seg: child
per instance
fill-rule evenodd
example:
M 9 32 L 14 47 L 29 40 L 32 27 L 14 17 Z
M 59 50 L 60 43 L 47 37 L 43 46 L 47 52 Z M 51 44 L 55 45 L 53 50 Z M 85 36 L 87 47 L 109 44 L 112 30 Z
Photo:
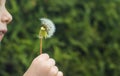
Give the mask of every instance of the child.
M 57 66 L 55 66 L 55 60 L 51 58 L 50 59 L 48 54 L 42 54 L 40 55 L 33 60 L 32 63 L 28 69 L 23 76 L 63 76 L 63 73 L 62 72 L 58 70 Z M 7 24 L 11 22 L 12 21 L 12 17 L 9 13 L 5 7 L 6 0 L 0 0 L 0 43 L 2 39 L 7 31 Z

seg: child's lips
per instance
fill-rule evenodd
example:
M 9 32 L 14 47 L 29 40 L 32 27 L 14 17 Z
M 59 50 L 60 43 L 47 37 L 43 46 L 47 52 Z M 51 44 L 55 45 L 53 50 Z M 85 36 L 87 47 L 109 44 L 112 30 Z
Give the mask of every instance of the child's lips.
M 0 41 L 1 41 L 4 35 L 1 33 L 0 34 Z
M 0 41 L 1 41 L 7 31 L 5 30 L 0 30 Z

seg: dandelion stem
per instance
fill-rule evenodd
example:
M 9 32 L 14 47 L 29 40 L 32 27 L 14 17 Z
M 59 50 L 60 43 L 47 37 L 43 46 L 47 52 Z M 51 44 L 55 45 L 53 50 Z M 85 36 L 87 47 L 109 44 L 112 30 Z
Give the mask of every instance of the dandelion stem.
M 40 54 L 42 54 L 42 38 L 40 38 Z

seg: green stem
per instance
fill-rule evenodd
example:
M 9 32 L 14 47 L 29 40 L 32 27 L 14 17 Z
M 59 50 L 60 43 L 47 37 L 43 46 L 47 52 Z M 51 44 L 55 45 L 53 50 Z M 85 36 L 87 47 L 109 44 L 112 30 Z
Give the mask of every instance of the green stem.
M 40 38 L 40 54 L 42 54 L 42 38 Z

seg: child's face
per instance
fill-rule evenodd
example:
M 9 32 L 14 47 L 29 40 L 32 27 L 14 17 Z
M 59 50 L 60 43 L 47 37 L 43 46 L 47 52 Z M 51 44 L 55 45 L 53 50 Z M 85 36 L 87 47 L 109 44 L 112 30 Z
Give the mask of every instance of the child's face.
M 8 11 L 7 10 L 5 6 L 6 0 L 0 0 L 0 43 L 2 39 L 7 31 L 7 25 L 10 21 L 11 23 L 12 17 Z

